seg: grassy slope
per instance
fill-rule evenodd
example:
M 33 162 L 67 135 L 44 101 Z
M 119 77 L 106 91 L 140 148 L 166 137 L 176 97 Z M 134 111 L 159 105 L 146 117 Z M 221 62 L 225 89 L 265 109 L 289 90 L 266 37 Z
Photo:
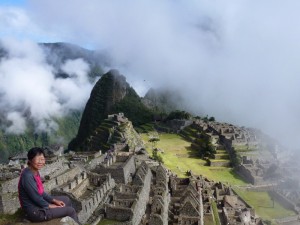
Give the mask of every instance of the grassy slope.
M 267 192 L 263 192 L 247 191 L 242 189 L 236 188 L 234 188 L 237 193 L 250 205 L 254 208 L 255 208 L 256 213 L 261 217 L 266 220 L 274 220 L 271 222 L 275 223 L 274 219 L 290 216 L 296 215 L 294 211 L 286 209 L 276 201 L 274 201 L 274 209 L 273 206 L 273 202 L 271 197 Z
M 207 162 L 197 157 L 197 153 L 189 147 L 191 143 L 185 140 L 181 137 L 175 134 L 160 134 L 160 141 L 157 143 L 157 147 L 164 150 L 164 154 L 162 154 L 165 166 L 170 169 L 174 172 L 180 177 L 184 177 L 186 171 L 191 170 L 195 174 L 200 174 L 212 180 L 226 182 L 232 185 L 242 185 L 247 184 L 242 180 L 235 174 L 233 172 L 232 168 L 218 167 L 213 167 L 204 166 Z M 151 154 L 151 145 L 148 141 L 148 137 L 147 134 L 142 134 L 142 137 L 145 143 L 147 151 Z
M 197 153 L 190 148 L 190 142 L 188 142 L 181 137 L 175 134 L 160 134 L 160 141 L 155 146 L 165 151 L 162 155 L 165 166 L 170 169 L 181 177 L 184 177 L 187 170 L 191 170 L 195 174 L 200 174 L 212 180 L 219 181 L 233 185 L 244 185 L 246 184 L 240 177 L 235 174 L 231 168 L 217 167 L 212 168 L 207 166 L 204 166 L 206 162 L 198 157 L 197 158 Z M 257 214 L 265 220 L 271 220 L 275 218 L 280 218 L 296 214 L 293 211 L 285 209 L 275 201 L 275 208 L 272 207 L 272 200 L 267 192 L 253 192 L 235 188 L 240 196 L 242 197 L 256 210 Z M 142 137 L 146 146 L 147 151 L 152 155 L 150 142 L 149 144 L 147 134 L 142 134 Z

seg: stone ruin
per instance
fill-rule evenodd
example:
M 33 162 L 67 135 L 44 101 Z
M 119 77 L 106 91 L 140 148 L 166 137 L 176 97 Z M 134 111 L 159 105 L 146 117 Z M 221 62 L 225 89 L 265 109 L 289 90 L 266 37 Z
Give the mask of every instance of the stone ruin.
M 104 154 L 100 151 L 69 153 L 64 155 L 54 154 L 47 156 L 46 165 L 41 171 L 44 181 L 45 190 L 53 195 L 65 195 L 69 196 L 78 214 L 81 223 L 95 225 L 104 218 L 113 220 L 120 224 L 144 225 L 191 224 L 198 224 L 202 225 L 207 221 L 213 222 L 217 220 L 214 216 L 212 203 L 216 201 L 222 224 L 259 224 L 254 211 L 234 193 L 231 189 L 220 183 L 216 183 L 201 176 L 197 176 L 190 172 L 191 177 L 185 178 L 179 178 L 161 164 L 152 160 L 146 155 L 140 155 L 133 152 L 123 152 L 116 146 L 121 143 L 117 144 Z M 22 166 L 16 164 L 12 165 L 1 165 L 0 182 L 0 213 L 13 214 L 19 207 L 17 188 L 18 179 Z M 125 119 L 119 114 L 115 120 Z
M 151 159 L 144 160 L 139 159 L 139 155 L 135 155 L 127 152 L 110 152 L 91 159 L 85 166 L 65 160 L 70 156 L 62 156 L 56 161 L 46 165 L 41 172 L 45 179 L 44 185 L 46 190 L 53 195 L 66 195 L 70 197 L 82 223 L 96 224 L 104 218 L 111 219 L 126 224 L 132 224 L 167 225 L 170 221 L 174 224 L 204 224 L 204 220 L 215 221 L 211 202 L 216 201 L 221 214 L 229 224 L 235 224 L 230 221 L 243 221 L 250 216 L 251 222 L 245 224 L 260 224 L 252 222 L 257 220 L 254 210 L 241 200 L 227 187 L 222 184 L 210 181 L 205 178 L 194 175 L 188 178 L 179 178 L 168 170 L 161 164 L 153 164 Z M 18 177 L 1 183 L 1 213 L 14 213 L 19 207 L 17 195 L 17 188 Z M 86 156 L 92 156 L 89 151 Z
M 151 170 L 149 168 L 146 163 L 142 163 L 137 170 L 134 176 L 131 184 L 121 184 L 115 191 L 111 202 L 105 205 L 106 217 L 109 219 L 120 221 L 129 221 L 130 224 L 140 224 L 146 209 L 149 198 L 150 189 L 152 176 Z
M 197 120 L 193 123 L 197 125 L 201 128 L 200 130 L 204 131 L 209 134 L 215 139 L 217 143 L 218 139 L 225 139 L 230 140 L 232 146 L 237 145 L 242 145 L 255 146 L 259 143 L 260 139 L 257 135 L 257 130 L 255 129 L 242 127 L 238 127 L 231 124 L 212 121 L 207 122 L 203 120 Z
M 262 136 L 261 132 L 255 129 L 235 126 L 231 124 L 215 122 L 213 121 L 196 120 L 193 125 L 199 132 L 201 131 L 210 137 L 211 143 L 215 146 L 216 150 L 225 150 L 228 154 L 228 156 L 224 156 L 224 154 L 220 154 L 220 157 L 228 157 L 231 161 L 221 160 L 217 154 L 215 154 L 215 160 L 208 160 L 210 166 L 229 166 L 230 162 L 235 167 L 235 171 L 247 181 L 255 185 L 259 185 L 272 184 L 278 180 L 278 177 L 272 179 L 268 177 L 270 170 L 275 162 L 270 164 L 271 159 L 277 160 L 272 154 L 267 154 L 267 157 L 263 156 L 262 152 L 258 152 L 261 147 Z M 257 151 L 253 151 L 250 149 L 256 149 Z M 235 149 L 241 149 L 240 152 Z M 251 154 L 247 153 L 251 151 Z
M 255 210 L 234 192 L 231 188 L 226 186 L 221 183 L 218 183 L 214 185 L 215 192 L 214 190 L 214 197 L 216 198 L 217 206 L 222 216 L 221 218 L 224 224 L 233 225 L 263 225 L 262 220 L 255 215 Z
M 119 126 L 120 125 L 122 124 L 120 123 L 125 123 L 129 121 L 128 118 L 127 119 L 124 115 L 124 113 L 120 113 L 116 114 L 108 115 L 108 120 L 117 122 Z
M 175 224 L 197 224 L 202 225 L 204 224 L 203 219 L 203 206 L 201 188 L 196 185 L 198 184 L 194 182 L 189 178 L 183 178 L 170 177 L 170 182 L 171 201 L 170 210 Z
M 259 143 L 259 139 L 257 135 L 256 136 L 257 130 L 251 128 L 239 127 L 235 126 L 231 124 L 215 122 L 208 122 L 208 127 L 206 128 L 214 131 L 224 138 L 231 140 L 232 145 L 245 145 L 254 146 L 258 144 Z
M 132 181 L 132 177 L 136 170 L 136 168 L 134 158 L 132 154 L 124 153 L 120 154 L 112 153 L 108 153 L 104 159 L 103 163 L 99 164 L 93 169 L 92 168 L 92 172 L 101 174 L 106 173 L 110 173 L 113 179 L 118 183 L 122 183 L 127 184 L 127 183 Z
M 273 177 L 269 176 L 270 173 L 274 173 L 278 168 L 275 164 L 270 162 L 269 160 L 265 160 L 253 159 L 250 157 L 244 156 L 243 155 L 241 164 L 235 168 L 235 171 L 248 182 L 254 185 L 275 185 L 280 180 L 281 174 L 277 173 L 275 177 L 273 174 Z

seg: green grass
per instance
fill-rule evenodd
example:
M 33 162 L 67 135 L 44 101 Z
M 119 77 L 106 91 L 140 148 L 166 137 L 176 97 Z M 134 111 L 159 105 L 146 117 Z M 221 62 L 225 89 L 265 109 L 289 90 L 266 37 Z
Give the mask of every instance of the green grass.
M 238 175 L 234 173 L 232 168 L 220 167 L 214 167 L 204 166 L 207 162 L 198 157 L 197 151 L 190 148 L 190 143 L 180 136 L 175 134 L 160 134 L 160 140 L 155 146 L 165 151 L 162 155 L 166 167 L 176 173 L 180 177 L 185 177 L 188 170 L 192 170 L 193 174 L 202 175 L 214 181 L 220 181 L 232 185 L 239 185 L 237 186 L 248 184 L 241 179 Z M 275 218 L 280 218 L 288 216 L 295 215 L 293 211 L 286 209 L 277 202 L 275 200 L 274 209 L 272 199 L 267 192 L 260 192 L 246 191 L 240 188 L 234 187 L 237 192 L 248 204 L 254 208 L 256 212 L 262 219 L 272 221 L 275 225 Z M 150 155 L 152 155 L 151 148 L 151 143 L 149 143 L 147 134 L 142 134 L 142 135 L 146 148 Z
M 233 185 L 242 185 L 247 184 L 239 176 L 234 173 L 232 168 L 220 167 L 214 167 L 204 166 L 206 163 L 206 161 L 201 159 L 198 155 L 198 152 L 190 147 L 191 143 L 187 141 L 179 135 L 175 134 L 160 134 L 160 141 L 156 143 L 156 147 L 164 150 L 164 153 L 160 155 L 162 155 L 165 166 L 170 169 L 174 172 L 180 177 L 186 177 L 186 171 L 191 170 L 194 174 L 198 175 L 202 175 L 210 179 L 215 181 L 219 181 Z M 147 134 L 142 134 L 143 139 L 147 150 L 150 155 L 152 155 L 151 145 L 152 144 L 148 142 L 148 138 Z
M 294 211 L 286 209 L 275 200 L 274 203 L 274 208 L 273 206 L 273 202 L 271 197 L 268 192 L 259 192 L 249 191 L 239 188 L 234 188 L 234 189 L 238 194 L 240 196 L 251 206 L 254 208 L 256 213 L 264 220 L 268 220 L 272 221 L 273 224 L 276 224 L 275 219 L 291 216 L 296 215 Z
M 20 208 L 17 212 L 11 215 L 5 214 L 0 214 L 0 225 L 4 225 L 15 224 L 17 222 L 19 222 L 22 217 L 24 217 L 23 213 L 21 209 Z
M 216 203 L 215 201 L 212 201 L 212 205 L 213 213 L 215 220 L 215 224 L 217 225 L 221 224 L 220 221 L 219 215 Z
M 228 162 L 231 160 L 223 159 L 210 159 L 211 162 Z
M 116 224 L 121 222 L 114 220 L 104 219 L 100 221 L 97 225 L 111 225 Z

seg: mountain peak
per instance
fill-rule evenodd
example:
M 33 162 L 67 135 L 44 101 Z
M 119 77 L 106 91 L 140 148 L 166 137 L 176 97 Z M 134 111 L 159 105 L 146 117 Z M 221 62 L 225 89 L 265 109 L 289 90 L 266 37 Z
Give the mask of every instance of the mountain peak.
M 125 77 L 117 70 L 113 69 L 103 75 L 98 81 L 94 87 L 84 110 L 79 129 L 76 138 L 72 140 L 69 146 L 69 150 L 75 150 L 83 148 L 85 140 L 100 126 L 104 119 L 110 114 L 122 112 L 135 124 L 139 124 L 143 122 L 149 122 L 152 118 L 151 112 L 142 103 L 140 98 L 135 91 L 127 82 Z

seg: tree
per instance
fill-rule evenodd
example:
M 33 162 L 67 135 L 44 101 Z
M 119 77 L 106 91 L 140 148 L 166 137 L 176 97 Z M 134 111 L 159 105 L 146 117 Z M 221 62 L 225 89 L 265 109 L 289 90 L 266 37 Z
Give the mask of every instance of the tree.
M 200 153 L 201 157 L 208 157 L 213 158 L 215 153 L 216 153 L 216 149 L 215 148 L 211 142 L 211 140 L 210 136 L 206 134 L 206 133 L 202 131 L 199 138 L 196 139 L 196 143 L 199 145 L 200 149 Z
M 161 155 L 158 153 L 158 149 L 157 148 L 153 148 L 152 153 L 152 155 L 153 159 L 158 161 L 159 162 L 163 163 L 163 159 Z
M 191 118 L 191 114 L 185 111 L 181 111 L 178 110 L 174 111 L 173 111 L 168 115 L 167 120 L 180 119 L 189 119 Z
M 207 120 L 210 121 L 215 121 L 215 117 L 211 117 Z
M 149 135 L 149 140 L 148 140 L 151 144 L 152 142 L 152 151 L 155 147 L 157 142 L 160 141 L 158 134 L 157 133 L 153 134 L 155 133 Z

